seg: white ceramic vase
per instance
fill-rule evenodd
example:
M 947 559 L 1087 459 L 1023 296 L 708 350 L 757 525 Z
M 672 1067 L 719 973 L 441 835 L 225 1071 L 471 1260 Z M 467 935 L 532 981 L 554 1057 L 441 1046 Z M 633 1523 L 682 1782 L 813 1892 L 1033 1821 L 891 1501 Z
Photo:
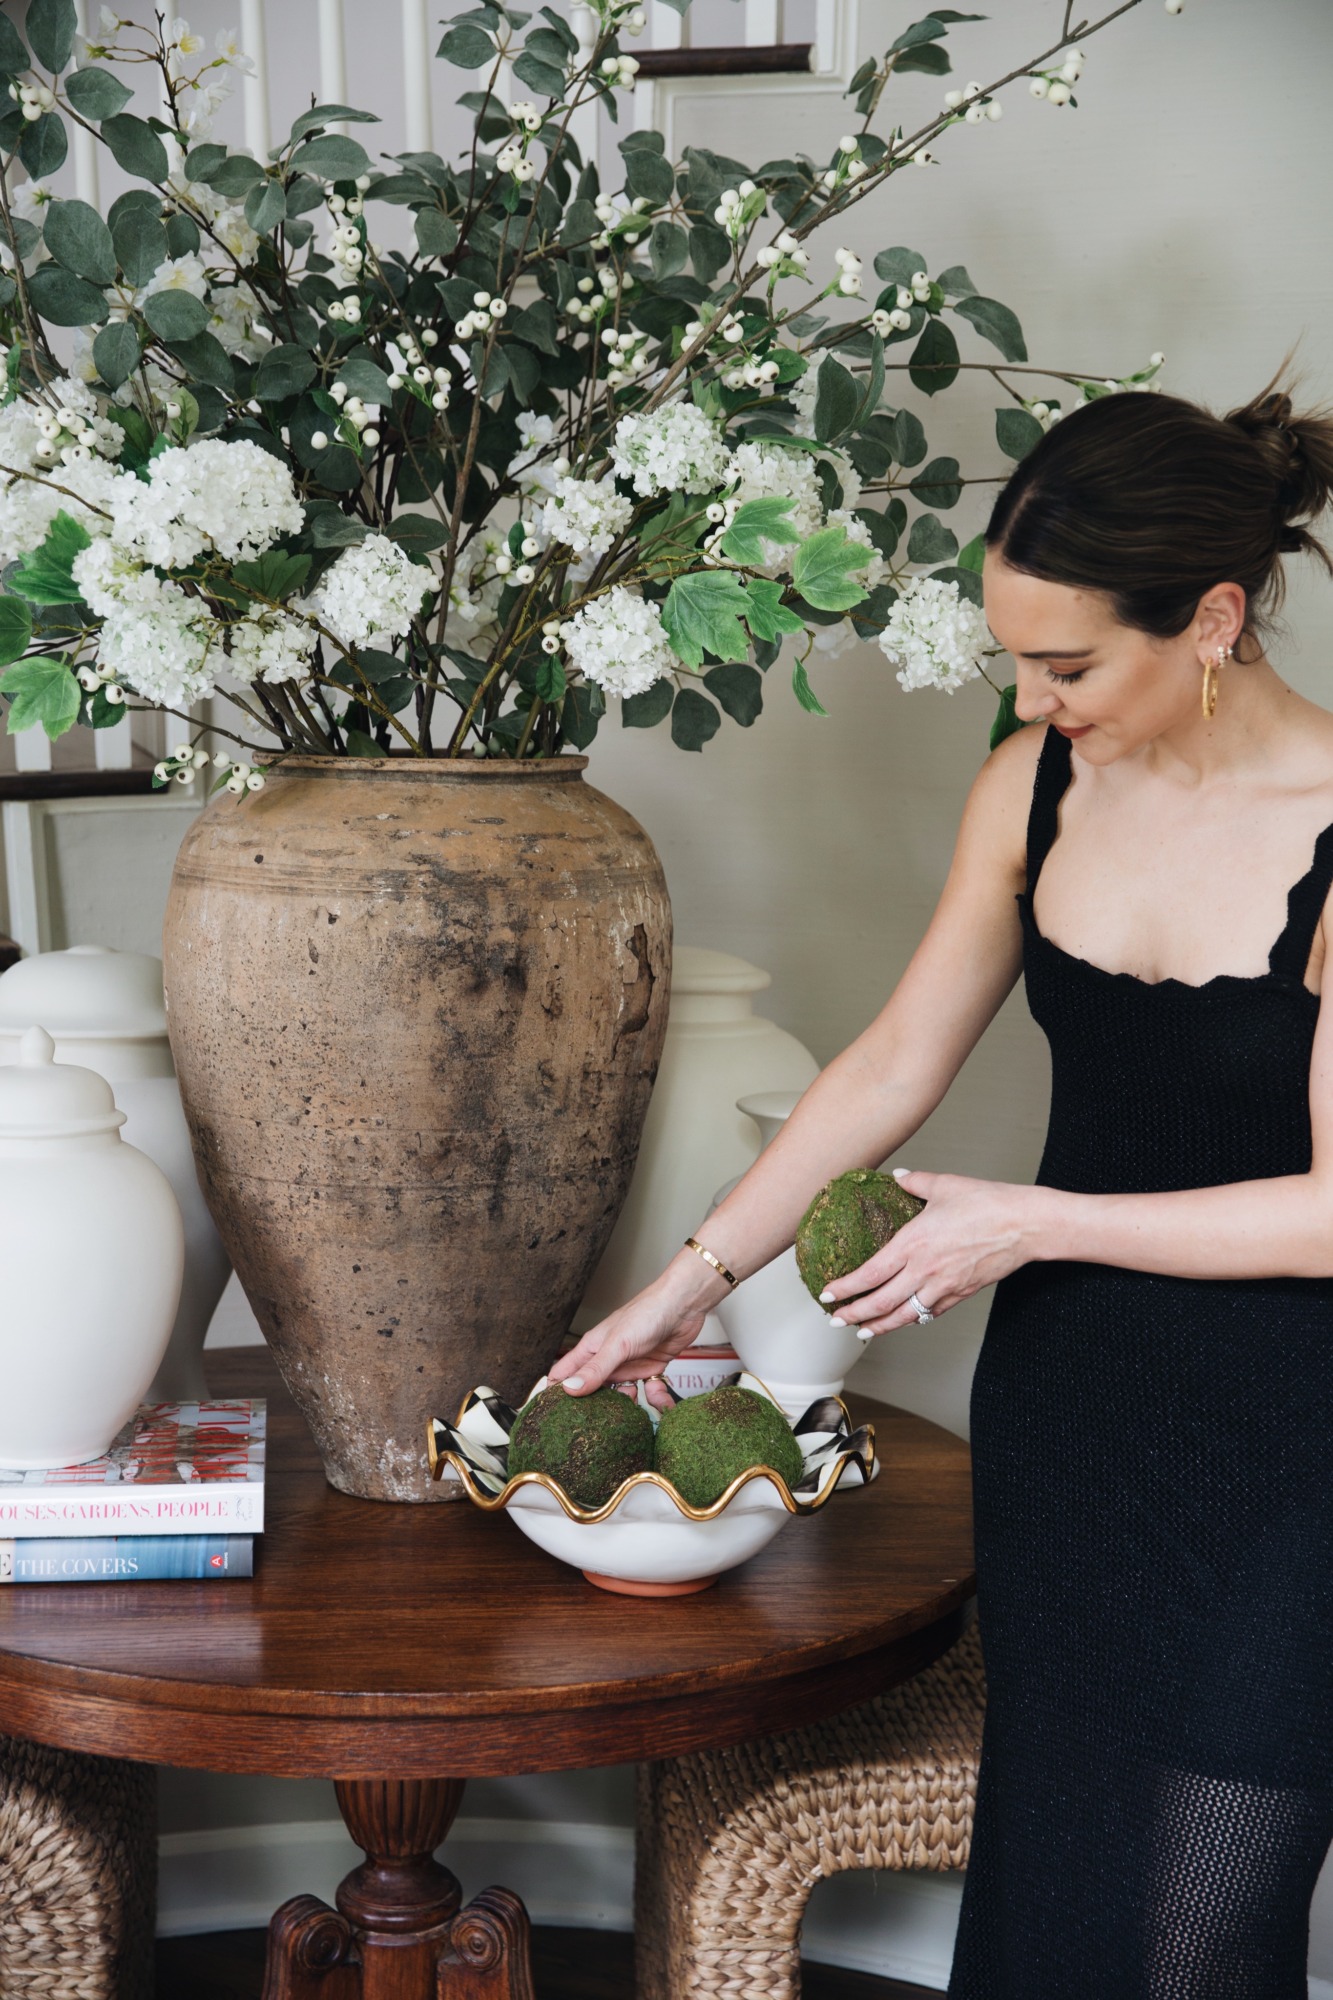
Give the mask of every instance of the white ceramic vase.
M 54 1039 L 35 1026 L 22 1037 L 17 1061 L 0 1068 L 0 1269 L 4 1274 L 5 1308 L 0 1327 L 0 1469 L 57 1468 L 99 1457 L 142 1401 L 166 1350 L 177 1310 L 184 1250 L 180 1211 L 168 1180 L 147 1156 L 124 1142 L 120 1129 L 126 1122 L 105 1079 L 85 1068 L 53 1062 Z
M 852 1330 L 833 1327 L 826 1312 L 810 1294 L 798 1272 L 794 1248 L 790 1248 L 741 1283 L 716 1309 L 716 1315 L 745 1369 L 765 1382 L 789 1419 L 798 1417 L 818 1398 L 841 1393 L 847 1374 L 865 1352 L 865 1345 Z M 765 1147 L 770 1142 L 795 1107 L 800 1092 L 758 1094 L 740 1099 L 738 1108 L 758 1124 Z M 737 1182 L 733 1180 L 717 1190 L 713 1205 L 719 1205 Z
M 703 1219 L 719 1180 L 742 1173 L 758 1155 L 760 1140 L 754 1120 L 737 1109 L 737 1098 L 764 1091 L 802 1092 L 820 1071 L 812 1054 L 793 1036 L 753 1011 L 753 997 L 771 986 L 771 975 L 739 958 L 700 946 L 676 945 L 673 956 L 671 1003 L 665 1044 L 628 1197 L 573 1325 L 583 1332 L 652 1281 Z M 695 1344 L 702 1348 L 727 1344 L 712 1314 Z
M 125 1113 L 124 1139 L 155 1161 L 169 1181 L 179 1203 L 185 1234 L 184 1277 L 171 1341 L 149 1393 L 149 1400 L 194 1400 L 208 1395 L 201 1357 L 209 1325 L 230 1273 L 229 1262 L 200 1190 L 167 1037 L 160 959 L 90 945 L 24 958 L 0 976 L 0 1065 L 15 1062 L 23 1032 L 38 1022 L 54 1037 L 57 1062 L 87 1066 L 112 1084 L 118 1108 Z

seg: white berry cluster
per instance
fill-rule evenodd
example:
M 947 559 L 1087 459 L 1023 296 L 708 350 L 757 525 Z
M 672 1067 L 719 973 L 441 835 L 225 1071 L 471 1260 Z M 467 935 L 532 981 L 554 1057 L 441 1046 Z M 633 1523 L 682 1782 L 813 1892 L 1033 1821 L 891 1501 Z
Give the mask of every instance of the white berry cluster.
M 430 575 L 384 534 L 371 534 L 359 545 L 343 550 L 304 603 L 344 645 L 364 645 L 376 636 L 405 637 L 430 583 Z
M 964 121 L 975 125 L 986 121 L 997 122 L 1003 115 L 1002 107 L 998 100 L 985 96 L 981 83 L 973 81 L 961 89 L 953 89 L 947 92 L 944 100 L 946 108 L 956 114 L 960 113 Z
M 608 264 L 600 267 L 594 276 L 585 274 L 577 279 L 574 290 L 564 306 L 565 315 L 577 323 L 589 325 L 617 304 L 621 296 L 634 289 L 634 280 L 628 273 L 620 274 Z
M 328 391 L 340 410 L 337 433 L 339 441 L 358 451 L 361 446 L 372 449 L 381 441 L 378 427 L 378 406 L 367 407 L 363 400 L 350 392 L 346 384 L 336 380 Z M 330 442 L 328 433 L 317 429 L 310 436 L 311 448 L 317 451 L 325 450 Z
M 618 584 L 583 607 L 559 628 L 572 665 L 588 680 L 597 683 L 607 693 L 624 697 L 644 692 L 680 664 L 667 639 L 657 607 L 632 590 Z
M 930 687 L 951 693 L 981 674 L 989 636 L 983 612 L 960 594 L 958 583 L 929 576 L 914 576 L 893 606 L 877 642 L 888 659 L 898 665 L 897 682 L 908 691 Z
M 494 295 L 484 289 L 479 289 L 473 296 L 473 308 L 457 322 L 455 331 L 459 339 L 464 340 L 480 337 L 494 323 L 504 318 L 508 312 L 508 303 L 503 297 Z
M 675 490 L 693 493 L 708 491 L 721 483 L 728 463 L 727 450 L 716 423 L 693 403 L 675 402 L 646 413 L 631 414 L 619 419 L 610 451 L 616 475 L 629 481 L 637 495 L 646 496 Z
M 346 197 L 335 192 L 329 195 L 327 205 L 335 220 L 329 246 L 329 256 L 335 268 L 335 282 L 345 291 L 354 289 L 361 281 L 365 259 L 366 233 L 363 218 L 363 196 L 370 183 L 368 176 L 362 175 L 356 181 L 357 193 Z M 327 317 L 336 321 L 359 323 L 361 316 L 360 300 L 354 296 L 332 299 L 326 308 Z
M 649 367 L 649 334 L 635 329 L 618 330 L 608 326 L 601 331 L 601 341 L 607 352 L 608 367 L 606 381 L 613 390 L 633 383 Z
M 1034 75 L 1029 84 L 1029 91 L 1034 98 L 1047 101 L 1058 108 L 1068 104 L 1086 63 L 1086 53 L 1077 47 L 1059 68 Z
M 646 26 L 646 13 L 637 0 L 594 0 L 603 26 L 608 29 L 614 28 L 627 32 L 633 37 L 639 36 Z
M 599 194 L 593 203 L 595 216 L 604 225 L 601 234 L 593 239 L 593 248 L 608 248 L 613 235 L 630 247 L 637 244 L 648 225 L 643 213 L 652 206 L 647 198 L 641 196 L 627 202 L 625 198 Z
M 859 180 L 869 171 L 868 164 L 861 155 L 859 139 L 852 135 L 844 135 L 839 142 L 837 160 L 820 176 L 822 187 L 831 193 L 847 183 Z
M 808 266 L 809 254 L 801 245 L 797 235 L 785 228 L 774 240 L 773 244 L 760 249 L 755 258 L 761 268 L 769 270 L 775 278 L 802 274 Z
M 50 89 L 39 83 L 26 83 L 10 82 L 7 95 L 19 106 L 25 121 L 34 122 L 55 108 L 55 98 Z
M 612 88 L 630 89 L 634 87 L 636 77 L 640 67 L 638 59 L 627 55 L 609 56 L 601 63 L 601 75 Z
M 860 296 L 862 289 L 862 259 L 847 247 L 840 247 L 834 251 L 834 260 L 839 274 L 836 283 L 836 289 L 840 295 L 852 297 Z
M 753 180 L 745 179 L 735 188 L 726 188 L 721 193 L 718 204 L 714 211 L 714 220 L 734 243 L 746 236 L 753 225 L 767 210 L 767 195 Z
M 511 121 L 515 126 L 530 134 L 535 134 L 540 131 L 543 121 L 542 116 L 534 102 L 521 99 L 510 104 L 508 108 L 508 114 Z

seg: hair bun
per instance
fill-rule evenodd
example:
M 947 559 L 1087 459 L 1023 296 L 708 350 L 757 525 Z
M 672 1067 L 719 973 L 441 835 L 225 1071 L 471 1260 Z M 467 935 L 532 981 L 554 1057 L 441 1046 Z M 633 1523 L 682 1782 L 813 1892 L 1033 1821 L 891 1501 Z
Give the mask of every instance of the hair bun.
M 1293 525 L 1317 517 L 1328 504 L 1333 480 L 1333 428 L 1325 411 L 1296 414 L 1291 394 L 1275 381 L 1247 404 L 1228 413 L 1226 421 L 1242 430 L 1257 448 L 1274 489 L 1274 510 L 1277 545 L 1283 553 L 1295 553 L 1310 547 L 1310 537 L 1304 528 Z

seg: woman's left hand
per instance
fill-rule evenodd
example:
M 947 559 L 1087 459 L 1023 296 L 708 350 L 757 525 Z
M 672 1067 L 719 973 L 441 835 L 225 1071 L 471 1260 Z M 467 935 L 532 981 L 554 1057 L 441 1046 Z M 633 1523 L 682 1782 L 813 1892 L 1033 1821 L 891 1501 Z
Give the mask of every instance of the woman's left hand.
M 1034 1258 L 1035 1202 L 1046 1190 L 943 1174 L 898 1171 L 900 1185 L 929 1204 L 860 1268 L 831 1283 L 822 1296 L 835 1316 L 868 1338 L 918 1321 L 912 1294 L 936 1317 Z

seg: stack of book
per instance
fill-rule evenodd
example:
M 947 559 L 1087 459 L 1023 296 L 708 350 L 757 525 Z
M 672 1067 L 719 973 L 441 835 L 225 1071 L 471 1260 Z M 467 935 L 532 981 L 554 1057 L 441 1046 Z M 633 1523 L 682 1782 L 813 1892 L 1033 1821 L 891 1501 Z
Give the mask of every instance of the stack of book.
M 250 1577 L 253 1573 L 254 1539 L 263 1530 L 266 1405 L 261 1399 L 144 1404 L 101 1458 L 77 1466 L 24 1472 L 0 1470 L 0 1584 Z

